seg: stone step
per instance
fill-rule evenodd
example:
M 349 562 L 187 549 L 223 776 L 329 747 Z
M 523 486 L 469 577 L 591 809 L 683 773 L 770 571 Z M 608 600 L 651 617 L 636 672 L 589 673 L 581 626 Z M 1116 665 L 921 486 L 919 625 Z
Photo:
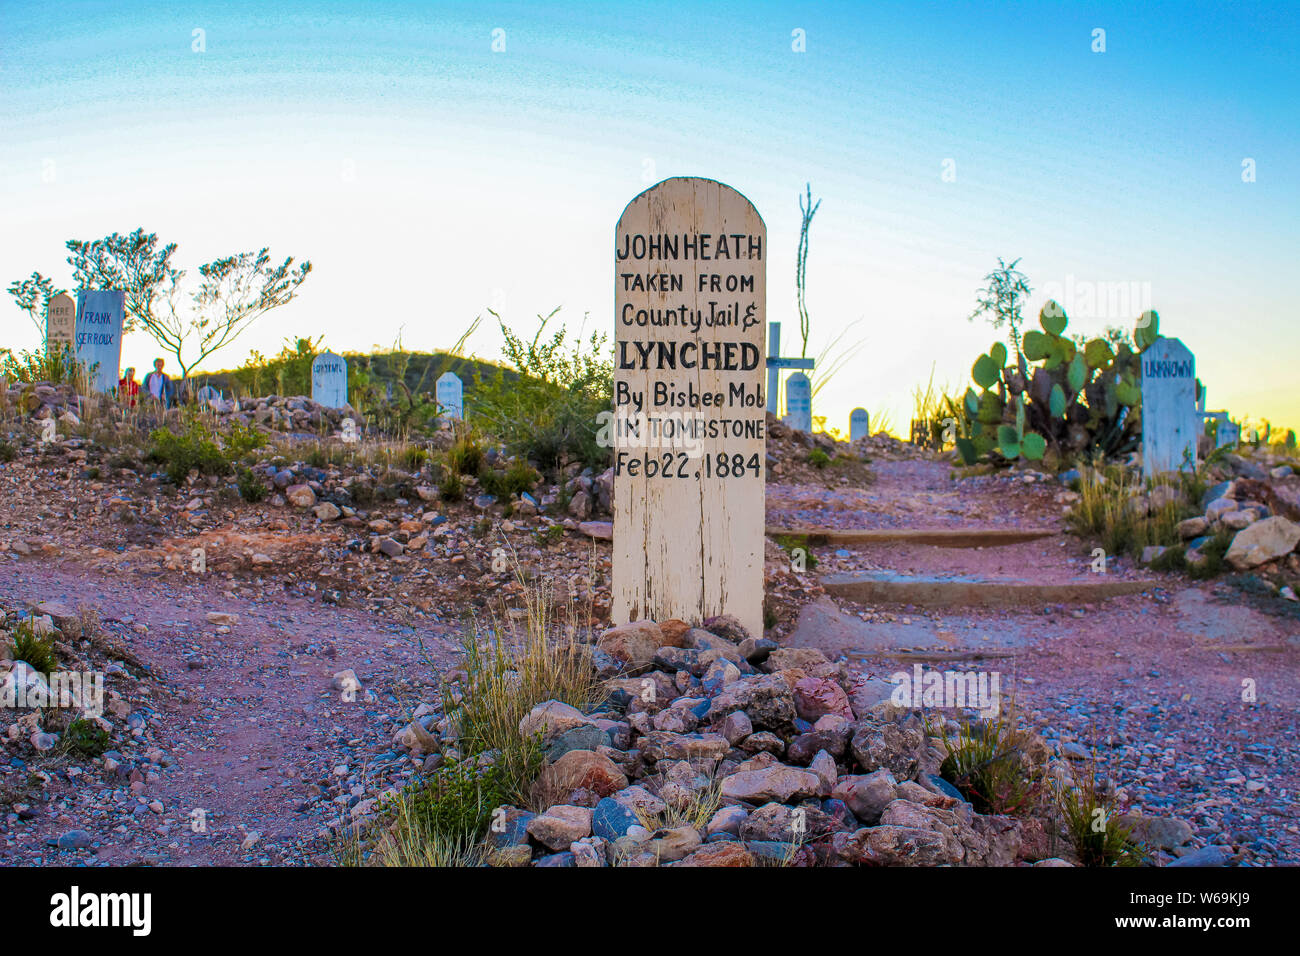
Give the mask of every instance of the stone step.
M 1109 579 L 1102 575 L 1081 579 L 1071 579 L 1049 582 L 970 576 L 903 575 L 886 571 L 865 571 L 825 576 L 821 582 L 828 594 L 848 600 L 873 604 L 901 604 L 925 607 L 971 606 L 984 607 L 1006 607 L 1090 603 L 1148 590 L 1159 585 L 1156 581 Z
M 1011 545 L 1055 536 L 1060 532 L 1043 528 L 949 528 L 927 529 L 906 528 L 888 529 L 837 529 L 802 527 L 788 528 L 768 528 L 766 532 L 769 537 L 784 535 L 806 537 L 810 545 L 817 546 L 867 545 L 893 543 L 924 545 L 951 548 L 972 548 Z

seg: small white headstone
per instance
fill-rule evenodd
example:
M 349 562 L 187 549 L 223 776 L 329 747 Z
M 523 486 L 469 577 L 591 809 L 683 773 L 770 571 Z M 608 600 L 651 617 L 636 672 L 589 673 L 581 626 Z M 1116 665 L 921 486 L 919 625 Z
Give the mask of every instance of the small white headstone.
M 869 418 L 867 410 L 859 407 L 851 411 L 850 418 L 850 441 L 852 442 L 869 435 Z
M 73 299 L 65 293 L 59 293 L 49 300 L 47 311 L 47 332 L 46 341 L 47 347 L 60 344 L 72 345 L 74 340 L 77 308 Z
M 812 431 L 811 409 L 811 384 L 809 379 L 803 372 L 795 372 L 788 377 L 785 384 L 787 414 L 785 420 L 790 427 L 806 432 Z
M 348 404 L 347 378 L 347 361 L 341 356 L 328 351 L 318 355 L 312 363 L 312 399 L 328 408 L 342 408 Z
M 85 290 L 78 293 L 74 341 L 76 360 L 84 365 L 91 376 L 91 387 L 93 391 L 106 392 L 118 387 L 121 343 L 124 320 L 124 292 L 120 290 Z
M 456 420 L 460 420 L 464 418 L 463 395 L 463 384 L 461 379 L 452 372 L 447 371 L 437 379 L 435 385 L 435 397 L 438 404 L 447 416 Z
M 1216 448 L 1229 447 L 1234 449 L 1239 445 L 1241 428 L 1239 424 L 1233 422 L 1225 416 L 1219 420 L 1216 432 Z
M 1142 450 L 1144 477 L 1153 477 L 1161 473 L 1196 467 L 1196 437 L 1202 432 L 1196 405 L 1197 394 L 1194 356 L 1180 340 L 1161 337 L 1142 353 Z

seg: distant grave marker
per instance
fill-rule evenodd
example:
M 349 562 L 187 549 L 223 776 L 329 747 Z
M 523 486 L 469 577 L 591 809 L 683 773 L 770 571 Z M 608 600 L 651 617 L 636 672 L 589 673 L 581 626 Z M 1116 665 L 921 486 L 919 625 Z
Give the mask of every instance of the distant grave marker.
M 77 308 L 75 301 L 65 293 L 60 293 L 50 298 L 47 309 L 47 327 L 46 342 L 47 348 L 59 344 L 71 346 L 74 342 Z
M 347 363 L 343 357 L 329 351 L 318 354 L 312 363 L 312 399 L 327 408 L 342 408 L 348 404 Z
M 118 386 L 121 343 L 124 320 L 124 290 L 85 290 L 78 293 L 74 337 L 75 358 L 88 369 L 92 391 L 109 392 Z
M 859 407 L 852 410 L 850 414 L 850 441 L 853 442 L 869 435 L 869 418 L 867 410 Z
M 733 614 L 755 637 L 762 634 L 765 442 L 764 347 L 767 244 L 766 226 L 752 204 L 732 187 L 702 178 L 672 178 L 640 194 L 624 209 L 615 233 L 614 513 L 612 615 L 613 623 L 678 618 L 696 623 L 718 614 Z
M 770 322 L 769 329 L 768 354 L 766 359 L 768 392 L 766 410 L 775 415 L 778 410 L 780 387 L 780 373 L 782 369 L 793 369 L 812 370 L 815 366 L 815 360 L 808 358 L 785 358 L 780 355 L 780 337 L 781 322 Z
M 460 420 L 464 419 L 463 390 L 463 382 L 455 373 L 447 371 L 437 379 L 435 385 L 435 397 L 438 404 L 451 419 Z
M 784 420 L 790 427 L 806 432 L 812 431 L 811 407 L 811 380 L 802 372 L 795 372 L 787 378 L 785 385 L 787 414 Z
M 1161 473 L 1196 467 L 1196 437 L 1202 432 L 1201 420 L 1196 408 L 1197 396 L 1194 355 L 1180 340 L 1160 337 L 1142 353 L 1142 452 L 1144 477 L 1153 477 Z

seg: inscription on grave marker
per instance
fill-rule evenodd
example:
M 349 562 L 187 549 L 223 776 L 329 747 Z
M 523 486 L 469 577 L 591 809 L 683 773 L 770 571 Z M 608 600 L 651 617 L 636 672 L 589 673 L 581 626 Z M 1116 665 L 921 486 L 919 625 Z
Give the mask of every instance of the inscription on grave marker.
M 1160 337 L 1142 353 L 1142 448 L 1144 477 L 1153 477 L 1161 473 L 1196 467 L 1196 438 L 1200 432 L 1200 416 L 1196 410 L 1197 394 L 1194 356 L 1180 340 Z
M 342 408 L 348 404 L 347 380 L 347 362 L 342 356 L 327 351 L 316 356 L 312 365 L 312 399 L 328 408 Z

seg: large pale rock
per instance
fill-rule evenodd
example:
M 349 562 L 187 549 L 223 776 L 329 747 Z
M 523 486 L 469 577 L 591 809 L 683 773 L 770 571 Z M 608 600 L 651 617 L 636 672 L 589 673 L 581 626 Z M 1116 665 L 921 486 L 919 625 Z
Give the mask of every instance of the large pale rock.
M 702 846 L 676 864 L 685 867 L 749 867 L 755 865 L 755 859 L 742 843 L 735 841 L 723 841 Z
M 593 812 L 591 808 L 568 805 L 556 805 L 528 821 L 527 833 L 541 844 L 555 851 L 566 850 L 574 842 L 591 835 L 592 816 Z
M 579 725 L 592 723 L 591 719 L 570 705 L 557 700 L 550 700 L 537 705 L 520 721 L 519 732 L 526 738 L 538 734 L 545 738 L 550 738 Z
M 813 724 L 823 716 L 830 714 L 852 719 L 853 716 L 848 696 L 838 683 L 831 679 L 810 676 L 798 680 L 793 687 L 793 696 L 797 715 Z
M 295 484 L 285 489 L 285 496 L 289 503 L 300 508 L 309 508 L 316 504 L 316 496 L 311 487 L 305 484 Z
M 768 768 L 738 772 L 723 778 L 721 789 L 722 795 L 727 798 L 758 804 L 772 802 L 785 803 L 817 795 L 821 785 L 820 779 L 813 773 L 779 764 Z
M 927 746 L 922 723 L 914 714 L 898 711 L 889 705 L 878 705 L 856 724 L 850 745 L 854 757 L 864 771 L 870 772 L 883 768 L 890 770 L 897 779 L 911 779 L 917 775 Z
M 895 799 L 897 782 L 892 773 L 885 768 L 866 775 L 847 775 L 840 778 L 831 791 L 831 796 L 844 802 L 858 819 L 869 825 L 875 825 L 888 805 Z
M 665 645 L 664 635 L 658 624 L 652 621 L 637 621 L 615 627 L 603 632 L 597 642 L 597 646 L 616 660 L 632 668 L 640 669 L 651 665 L 658 648 Z
M 1225 556 L 1228 563 L 1238 570 L 1245 570 L 1290 553 L 1300 542 L 1300 525 L 1280 516 L 1273 516 L 1254 523 L 1236 534 Z
M 585 788 L 602 797 L 609 796 L 629 786 L 627 777 L 609 758 L 589 750 L 571 750 L 564 754 L 555 762 L 545 767 L 539 779 L 539 786 L 543 793 L 566 795 L 577 788 Z

